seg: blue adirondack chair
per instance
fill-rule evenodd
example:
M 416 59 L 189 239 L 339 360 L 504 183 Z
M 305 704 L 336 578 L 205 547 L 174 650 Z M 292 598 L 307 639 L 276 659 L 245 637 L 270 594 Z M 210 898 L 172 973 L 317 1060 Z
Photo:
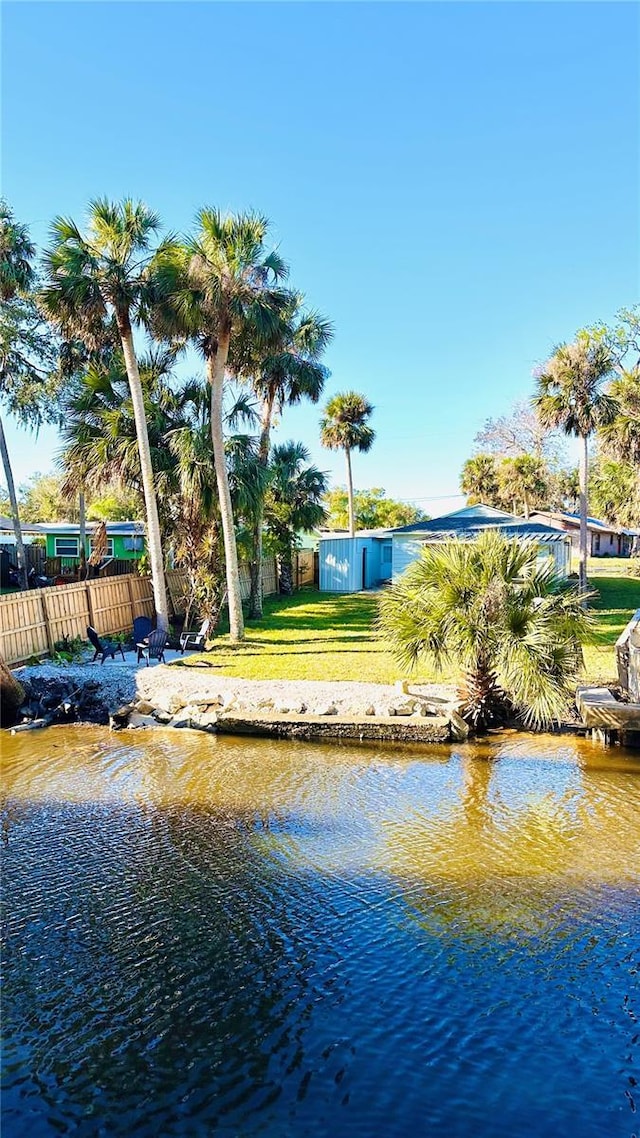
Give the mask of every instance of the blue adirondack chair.
M 115 660 L 115 654 L 118 650 L 122 655 L 123 660 L 125 660 L 124 650 L 121 644 L 112 642 L 108 640 L 101 640 L 96 631 L 92 626 L 86 626 L 87 637 L 95 650 L 94 656 L 91 662 L 95 662 L 100 655 L 101 663 L 104 664 L 106 658 L 110 657 Z

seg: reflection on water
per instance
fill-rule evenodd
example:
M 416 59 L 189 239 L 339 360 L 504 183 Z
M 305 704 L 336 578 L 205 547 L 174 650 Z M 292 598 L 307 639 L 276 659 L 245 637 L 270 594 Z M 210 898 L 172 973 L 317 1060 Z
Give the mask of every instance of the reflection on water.
M 310 1138 L 436 1136 L 626 1138 L 640 1132 L 640 889 L 640 762 L 630 754 L 599 751 L 587 743 L 516 736 L 504 743 L 422 750 L 246 741 L 172 732 L 112 736 L 101 730 L 71 728 L 3 740 L 5 1138 L 76 1135 Z

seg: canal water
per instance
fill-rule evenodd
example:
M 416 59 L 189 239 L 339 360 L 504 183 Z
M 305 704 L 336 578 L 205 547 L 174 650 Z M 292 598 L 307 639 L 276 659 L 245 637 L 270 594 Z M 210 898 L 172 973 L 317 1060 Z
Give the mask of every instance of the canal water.
M 513 735 L 480 745 L 420 749 L 244 740 L 165 730 L 112 735 L 102 729 L 64 728 L 3 739 L 3 930 L 4 1138 L 63 1135 L 163 1138 L 221 1135 L 236 1138 L 414 1138 L 521 1138 L 629 1138 L 640 1133 L 640 761 L 637 754 L 601 750 L 578 740 Z

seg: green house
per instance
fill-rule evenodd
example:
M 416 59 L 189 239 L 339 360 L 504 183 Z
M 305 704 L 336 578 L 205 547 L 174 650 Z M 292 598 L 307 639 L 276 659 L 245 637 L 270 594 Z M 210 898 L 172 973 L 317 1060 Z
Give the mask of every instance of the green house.
M 106 558 L 132 562 L 139 560 L 146 548 L 146 542 L 143 523 L 135 521 L 106 522 L 107 542 Z M 78 524 L 64 523 L 40 523 L 38 529 L 45 538 L 47 558 L 59 558 L 64 566 L 73 567 L 80 559 L 80 541 Z M 93 538 L 99 523 L 87 523 L 86 556 L 90 555 L 93 544 Z

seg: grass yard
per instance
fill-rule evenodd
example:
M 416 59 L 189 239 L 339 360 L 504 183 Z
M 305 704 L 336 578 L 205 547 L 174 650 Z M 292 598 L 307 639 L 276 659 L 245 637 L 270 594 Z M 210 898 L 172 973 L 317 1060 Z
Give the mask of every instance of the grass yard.
M 597 625 L 594 643 L 586 645 L 584 650 L 586 679 L 590 682 L 607 684 L 616 680 L 617 676 L 614 647 L 616 641 L 633 614 L 640 606 L 640 578 L 623 575 L 622 569 L 629 569 L 629 561 L 615 559 L 589 559 L 588 570 L 591 587 L 598 595 L 592 603 Z M 610 567 L 615 560 L 618 567 L 616 575 Z
M 245 642 L 231 647 L 226 636 L 218 637 L 209 653 L 188 656 L 183 663 L 188 666 L 206 665 L 219 669 L 222 674 L 251 679 L 359 680 L 366 682 L 392 683 L 405 675 L 380 641 L 374 627 L 377 610 L 377 596 L 370 594 L 324 594 L 308 587 L 291 598 L 267 598 L 264 605 L 265 619 L 261 624 L 247 622 Z M 437 679 L 435 670 L 427 665 L 415 674 L 425 681 Z M 446 680 L 455 678 L 450 674 L 439 678 Z
M 218 669 L 221 674 L 250 679 L 360 680 L 367 682 L 392 683 L 406 675 L 382 644 L 374 628 L 378 598 L 371 594 L 324 594 L 311 589 L 304 589 L 291 598 L 268 598 L 265 603 L 265 620 L 260 624 L 247 622 L 246 641 L 233 647 L 224 635 L 217 638 L 210 652 L 189 655 L 179 666 L 206 666 Z M 601 574 L 602 561 L 590 562 L 591 583 L 598 596 L 594 603 L 597 625 L 595 642 L 585 647 L 586 678 L 591 682 L 610 682 L 616 679 L 614 644 L 632 614 L 640 605 L 640 579 L 621 575 L 630 564 L 620 560 L 614 567 L 612 559 Z M 426 662 L 412 677 L 417 680 L 456 682 L 455 669 L 439 674 Z

